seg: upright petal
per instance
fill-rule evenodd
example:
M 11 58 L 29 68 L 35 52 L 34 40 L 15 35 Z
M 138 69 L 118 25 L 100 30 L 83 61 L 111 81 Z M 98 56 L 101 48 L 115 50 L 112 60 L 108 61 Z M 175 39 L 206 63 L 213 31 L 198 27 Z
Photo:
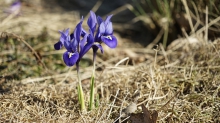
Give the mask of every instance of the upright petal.
M 67 50 L 68 51 L 70 52 L 71 51 L 71 47 L 70 44 L 71 46 L 70 37 L 68 36 L 70 38 L 66 38 L 66 40 L 64 40 L 63 44 L 64 46 Z
M 87 44 L 84 46 L 83 47 L 80 52 L 79 58 L 81 59 L 89 50 L 92 46 L 94 42 L 94 38 L 92 34 L 89 34 L 87 40 Z
M 62 32 L 60 32 L 61 35 L 59 41 L 61 41 L 63 43 L 66 39 L 67 36 Z
M 95 13 L 92 11 L 90 11 L 90 17 L 88 19 L 87 23 L 90 28 L 94 34 L 96 27 L 97 21 Z
M 112 35 L 107 35 L 109 36 L 101 36 L 102 41 L 108 46 L 108 47 L 113 48 L 117 47 L 117 41 L 116 37 Z
M 106 26 L 105 35 L 112 35 L 113 33 L 113 31 L 112 22 L 109 22 Z
M 102 22 L 99 27 L 99 34 L 102 35 L 105 33 L 106 29 L 105 24 Z
M 69 40 L 69 35 L 68 37 L 69 33 L 69 27 L 68 29 L 61 31 L 59 31 L 61 35 L 59 40 L 55 45 L 54 43 L 54 47 L 56 50 L 60 50 L 64 44 L 65 41 Z
M 68 29 L 61 31 L 59 31 L 61 35 L 60 37 L 60 41 L 63 43 L 66 39 L 69 34 L 69 27 Z
M 96 42 L 100 42 L 101 40 L 101 35 L 99 29 L 98 29 L 96 33 L 94 41 Z
M 71 52 L 77 52 L 75 51 L 79 52 L 77 51 L 78 47 L 77 42 L 79 42 L 75 39 L 77 38 L 72 39 L 72 41 L 70 43 L 70 47 L 71 51 L 70 49 Z
M 79 54 L 76 52 L 74 53 L 66 51 L 63 55 L 63 59 L 65 64 L 70 67 L 74 65 L 77 61 L 79 57 Z
M 82 50 L 85 45 L 86 42 L 88 37 L 88 34 L 86 34 L 83 38 L 80 43 L 80 52 Z
M 97 21 L 99 25 L 103 22 L 102 18 L 99 16 L 97 16 Z
M 110 19 L 111 19 L 113 15 L 109 15 L 108 17 L 107 15 L 105 22 L 104 22 L 106 26 L 110 21 L 111 23 Z
M 69 35 L 69 28 L 67 28 L 67 29 L 63 31 L 66 36 Z
M 82 25 L 83 19 L 81 19 L 81 20 L 77 25 L 74 31 L 74 39 L 75 37 L 78 42 L 76 43 L 79 43 L 82 29 Z
M 88 36 L 88 41 L 86 42 L 90 43 L 93 43 L 94 41 L 94 37 L 93 33 L 91 29 L 89 29 L 90 34 Z

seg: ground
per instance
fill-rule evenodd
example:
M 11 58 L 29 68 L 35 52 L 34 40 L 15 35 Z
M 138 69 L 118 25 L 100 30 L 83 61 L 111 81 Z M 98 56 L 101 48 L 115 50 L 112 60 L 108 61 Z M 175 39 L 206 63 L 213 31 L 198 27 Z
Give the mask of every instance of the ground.
M 136 123 L 151 122 L 139 118 L 146 119 L 150 116 L 157 118 L 157 122 L 220 122 L 220 78 L 219 74 L 220 70 L 220 39 L 216 37 L 214 40 L 208 40 L 204 30 L 194 34 L 186 35 L 186 38 L 179 38 L 174 41 L 165 49 L 161 44 L 151 46 L 146 46 L 153 37 L 146 33 L 146 40 L 138 34 L 136 37 L 127 36 L 130 32 L 134 36 L 133 32 L 127 31 L 125 37 L 120 24 L 120 19 L 115 18 L 113 22 L 115 30 L 115 34 L 118 39 L 118 46 L 114 50 L 104 46 L 104 54 L 98 53 L 95 84 L 96 90 L 98 107 L 91 111 L 81 112 L 79 107 L 77 91 L 78 82 L 75 67 L 70 68 L 65 66 L 62 59 L 62 55 L 65 50 L 55 51 L 52 46 L 59 40 L 59 36 L 58 30 L 69 28 L 73 30 L 83 14 L 86 19 L 88 13 L 91 8 L 87 7 L 81 11 L 73 10 L 67 7 L 65 2 L 53 8 L 48 7 L 49 3 L 45 4 L 45 3 L 39 0 L 33 3 L 24 0 L 21 15 L 11 17 L 7 14 L 1 12 L 0 34 L 1 32 L 0 48 L 0 121 L 7 122 L 99 122 L 107 123 L 118 122 L 132 122 Z M 90 88 L 90 80 L 92 68 L 92 52 L 90 51 L 83 59 L 80 65 L 81 75 L 86 104 L 88 104 Z M 2 1 L 1 8 L 3 9 L 10 5 Z M 102 15 L 108 14 L 109 8 L 105 14 L 103 7 L 103 11 L 97 11 Z M 75 1 L 79 7 L 90 4 L 79 3 Z M 113 1 L 112 6 L 118 6 L 125 3 L 119 2 L 115 5 Z M 146 114 L 145 106 L 151 114 Z M 57 3 L 50 3 L 54 7 Z M 158 113 L 158 117 L 154 115 L 154 112 Z M 91 1 L 91 6 L 96 3 Z M 87 22 L 84 22 L 84 28 Z

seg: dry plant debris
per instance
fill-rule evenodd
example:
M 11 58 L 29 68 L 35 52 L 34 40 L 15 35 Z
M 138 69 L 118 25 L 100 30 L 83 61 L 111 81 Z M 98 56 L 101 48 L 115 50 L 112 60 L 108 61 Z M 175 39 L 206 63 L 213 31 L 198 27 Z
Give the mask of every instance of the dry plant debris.
M 154 110 L 155 111 L 150 112 L 142 103 L 141 108 L 142 106 L 143 113 L 131 114 L 130 118 L 128 119 L 130 119 L 132 123 L 156 123 L 158 115 L 158 112 Z
M 133 42 L 127 43 L 122 37 L 119 41 L 119 48 L 113 51 L 104 51 L 108 55 L 104 57 L 99 54 L 97 58 L 99 64 L 97 66 L 97 81 L 96 90 L 100 98 L 100 103 L 98 108 L 93 111 L 82 114 L 79 111 L 76 88 L 77 84 L 77 78 L 73 69 L 69 69 L 62 64 L 60 57 L 62 52 L 51 52 L 54 41 L 60 35 L 53 30 L 61 30 L 58 28 L 63 26 L 63 22 L 67 21 L 67 23 L 73 25 L 75 21 L 70 19 L 68 14 L 62 16 L 67 16 L 67 20 L 62 20 L 60 24 L 60 15 L 45 13 L 39 15 L 24 16 L 15 20 L 11 20 L 7 23 L 1 26 L 0 32 L 6 32 L 0 39 L 0 122 L 49 122 L 102 123 L 109 123 L 123 121 L 121 112 L 133 102 L 138 106 L 127 113 L 140 111 L 139 106 L 143 104 L 142 108 L 143 114 L 138 114 L 141 116 L 145 115 L 154 110 L 158 112 L 157 122 L 161 123 L 166 122 L 220 122 L 220 78 L 219 74 L 220 70 L 220 39 L 216 39 L 212 41 L 204 40 L 204 35 L 194 35 L 193 39 L 199 40 L 195 47 L 186 41 L 193 38 L 178 39 L 185 43 L 178 43 L 167 50 L 165 50 L 159 45 L 157 50 L 147 49 L 138 45 L 134 48 L 129 47 Z M 85 66 L 82 70 L 83 88 L 85 91 L 85 97 L 89 98 L 89 82 L 91 74 L 91 66 L 90 61 L 86 59 L 92 57 L 92 52 L 83 59 L 85 63 L 80 65 Z M 140 96 L 135 102 L 133 95 L 138 89 Z M 52 20 L 57 22 L 52 22 L 46 21 L 42 26 L 40 16 L 47 20 Z M 30 46 L 29 48 L 24 42 L 20 42 L 20 39 L 24 39 Z M 44 63 L 48 70 L 46 70 L 38 60 L 40 60 Z M 3 36 L 8 33 L 8 34 L 16 33 L 15 38 L 11 35 Z M 162 110 L 160 109 L 172 98 L 173 98 Z M 33 54 L 35 52 L 39 55 L 39 59 Z M 180 91 L 178 96 L 173 95 Z M 55 26 L 49 23 L 57 23 Z M 46 31 L 41 31 L 46 27 Z M 132 55 L 127 58 L 128 54 Z M 154 113 L 153 117 L 157 117 Z
M 97 92 L 99 93 L 100 101 L 100 106 L 95 110 L 82 115 L 79 111 L 79 105 L 77 102 L 76 86 L 77 81 L 77 77 L 71 72 L 58 76 L 44 77 L 37 79 L 24 79 L 20 81 L 15 81 L 4 76 L 1 76 L 1 90 L 0 101 L 1 121 L 6 122 L 117 122 L 119 118 L 123 121 L 120 111 L 135 102 L 137 106 L 127 113 L 132 113 L 131 118 L 132 122 L 137 119 L 136 117 L 148 116 L 156 117 L 156 113 L 149 113 L 149 111 L 157 111 L 158 115 L 157 122 L 198 122 L 219 122 L 220 98 L 219 82 L 220 78 L 218 75 L 219 71 L 220 59 L 219 50 L 220 52 L 220 40 L 218 39 L 214 41 L 206 44 L 208 45 L 202 45 L 196 50 L 185 50 L 191 47 L 188 45 L 184 45 L 178 49 L 169 49 L 173 52 L 166 51 L 167 55 L 163 55 L 162 51 L 158 50 L 158 54 L 155 58 L 156 60 L 151 63 L 147 60 L 136 65 L 130 65 L 124 60 L 125 64 L 121 63 L 117 64 L 117 59 L 111 59 L 100 64 L 103 70 L 97 73 Z M 85 90 L 87 99 L 89 96 L 89 77 L 91 69 L 87 68 L 83 72 L 86 76 L 84 77 L 83 86 Z M 143 104 L 142 109 L 144 113 L 132 114 L 139 110 L 138 106 L 141 105 Z M 140 92 L 137 96 L 132 96 L 137 90 Z M 162 110 L 160 109 L 172 98 L 173 98 Z M 103 68 L 102 64 L 112 67 Z M 152 52 L 147 54 L 153 56 L 156 54 Z M 179 96 L 173 96 L 180 90 Z M 165 62 L 166 58 L 169 59 L 169 64 Z M 139 122 L 143 122 L 147 120 L 136 121 Z M 3 54 L 1 58 L 6 58 Z M 120 59 L 125 56 L 120 55 Z M 113 67 L 116 62 L 117 67 Z M 31 82 L 23 82 L 27 80 Z M 148 110 L 145 109 L 146 106 Z

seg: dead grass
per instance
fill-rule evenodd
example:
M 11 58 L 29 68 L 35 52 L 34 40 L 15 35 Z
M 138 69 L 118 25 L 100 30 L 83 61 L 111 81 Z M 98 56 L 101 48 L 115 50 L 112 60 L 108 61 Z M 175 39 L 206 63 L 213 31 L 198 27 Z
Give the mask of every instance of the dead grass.
M 149 109 L 158 111 L 158 122 L 220 122 L 220 78 L 219 74 L 220 70 L 220 39 L 211 42 L 206 40 L 202 34 L 195 35 L 185 39 L 179 39 L 173 42 L 166 51 L 160 46 L 156 49 L 147 49 L 139 46 L 132 48 L 128 45 L 123 45 L 126 40 L 120 37 L 119 43 L 119 47 L 114 50 L 106 49 L 104 55 L 99 54 L 97 61 L 96 90 L 100 98 L 100 102 L 99 107 L 92 111 L 88 112 L 82 114 L 79 110 L 79 105 L 77 99 L 77 80 L 76 73 L 73 68 L 68 68 L 64 66 L 61 58 L 62 51 L 56 52 L 53 49 L 53 45 L 56 41 L 59 35 L 51 30 L 59 30 L 64 26 L 56 27 L 50 24 L 37 27 L 36 29 L 26 28 L 32 23 L 28 20 L 24 27 L 24 32 L 20 33 L 16 30 L 11 30 L 10 24 L 6 25 L 0 25 L 5 33 L 1 37 L 0 70 L 0 121 L 5 122 L 83 122 L 109 123 L 122 121 L 127 118 L 122 116 L 123 110 L 135 100 L 133 95 L 140 93 L 137 100 L 138 109 L 134 113 L 141 112 L 140 106 L 143 104 Z M 89 83 L 91 74 L 90 59 L 93 53 L 89 52 L 81 65 L 82 69 L 83 89 L 85 93 L 86 102 L 89 98 Z M 18 24 L 15 28 L 21 28 L 18 23 L 26 22 L 25 18 L 37 21 L 40 17 L 19 17 L 20 21 L 12 20 L 15 25 Z M 42 31 L 45 26 L 49 34 L 44 37 L 45 32 Z M 38 34 L 26 33 L 29 32 L 34 32 L 35 29 Z M 39 62 L 40 61 L 45 64 L 46 68 Z M 38 20 L 37 25 L 42 21 Z M 50 18 L 55 17 L 50 14 Z M 197 41 L 192 43 L 192 39 Z M 40 57 L 36 57 L 36 52 Z M 124 59 L 124 63 L 119 61 Z M 22 36 L 25 39 L 21 41 Z M 123 122 L 131 122 L 126 120 Z M 31 45 L 28 48 L 27 44 Z
M 164 61 L 163 56 L 159 61 L 160 55 L 157 57 L 158 63 L 148 63 L 147 61 L 135 66 L 120 65 L 117 67 L 109 68 L 105 68 L 103 72 L 97 72 L 96 87 L 101 98 L 99 108 L 85 114 L 80 114 L 78 106 L 76 86 L 77 84 L 77 80 L 75 76 L 70 76 L 75 72 L 71 72 L 65 79 L 65 82 L 60 81 L 57 85 L 56 82 L 64 79 L 59 77 L 40 81 L 39 80 L 24 84 L 19 81 L 4 81 L 2 76 L 1 92 L 2 91 L 0 104 L 1 116 L 1 121 L 8 122 L 90 122 L 112 122 L 120 116 L 120 111 L 132 102 L 132 96 L 137 91 L 141 92 L 137 104 L 145 104 L 150 109 L 158 110 L 159 114 L 158 121 L 161 122 L 219 122 L 220 98 L 219 84 L 220 77 L 218 76 L 220 68 L 219 66 L 220 60 L 219 55 L 220 45 L 220 40 L 216 40 L 216 41 L 207 45 L 199 47 L 199 50 L 191 50 L 184 53 L 185 55 L 180 59 L 175 58 L 183 52 L 185 51 L 174 51 L 167 56 L 171 59 L 174 56 L 173 60 L 169 60 L 170 64 L 175 63 L 174 65 L 163 65 L 158 62 Z M 89 97 L 89 79 L 84 79 L 84 88 L 85 89 L 87 101 Z M 180 92 L 179 96 L 174 97 L 166 107 L 162 108 L 179 90 Z M 108 63 L 108 67 L 115 66 L 112 64 Z M 85 73 L 90 70 L 85 69 Z

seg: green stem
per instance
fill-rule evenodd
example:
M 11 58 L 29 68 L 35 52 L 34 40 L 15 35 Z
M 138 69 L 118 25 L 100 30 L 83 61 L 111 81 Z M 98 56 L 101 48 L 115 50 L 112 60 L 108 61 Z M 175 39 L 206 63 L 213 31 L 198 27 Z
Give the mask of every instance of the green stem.
M 94 90 L 95 76 L 95 62 L 96 54 L 94 51 L 93 58 L 93 70 L 91 78 L 90 91 L 90 97 L 89 110 L 92 110 L 94 105 Z
M 168 22 L 165 26 L 165 30 L 163 38 L 163 45 L 166 50 L 166 48 L 168 38 L 169 28 L 169 24 Z
M 79 102 L 81 107 L 81 111 L 85 110 L 85 106 L 84 95 L 82 87 L 80 74 L 79 69 L 79 63 L 76 63 L 77 70 L 78 80 L 79 84 L 77 90 L 78 90 L 78 94 Z

